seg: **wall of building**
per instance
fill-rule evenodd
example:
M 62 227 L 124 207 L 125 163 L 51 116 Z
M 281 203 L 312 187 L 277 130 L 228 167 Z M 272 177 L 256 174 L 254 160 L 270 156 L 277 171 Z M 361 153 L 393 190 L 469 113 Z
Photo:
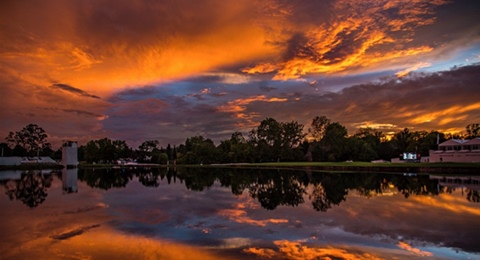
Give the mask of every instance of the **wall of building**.
M 22 157 L 0 157 L 0 165 L 7 166 L 9 166 L 20 165 L 22 161 Z
M 430 150 L 429 157 L 429 161 L 432 162 L 462 162 L 467 163 L 476 162 L 480 162 L 480 150 L 470 151 L 438 151 Z

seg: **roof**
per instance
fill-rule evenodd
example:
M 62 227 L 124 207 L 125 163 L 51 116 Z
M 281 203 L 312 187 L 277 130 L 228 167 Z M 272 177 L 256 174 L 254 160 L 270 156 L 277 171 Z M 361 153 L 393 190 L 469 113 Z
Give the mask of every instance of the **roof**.
M 438 145 L 441 147 L 444 146 L 456 146 L 461 145 L 467 142 L 467 140 L 455 139 L 451 139 L 449 140 L 448 140 Z
M 465 142 L 464 145 L 480 145 L 480 137 L 475 137 L 477 138 L 474 138 Z

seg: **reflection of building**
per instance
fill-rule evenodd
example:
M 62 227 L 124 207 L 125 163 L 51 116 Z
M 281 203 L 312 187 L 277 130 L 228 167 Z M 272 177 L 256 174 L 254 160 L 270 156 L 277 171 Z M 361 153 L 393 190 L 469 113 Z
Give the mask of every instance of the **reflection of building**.
M 480 191 L 480 177 L 476 176 L 437 176 L 431 175 L 429 178 L 432 180 L 438 180 L 439 185 L 451 188 L 460 188 L 464 187 L 470 189 L 478 191 Z
M 62 186 L 64 193 L 74 193 L 78 192 L 77 179 L 78 181 L 78 170 L 79 169 L 75 168 L 70 169 L 64 168 L 62 170 Z
M 66 167 L 68 168 L 77 167 L 78 163 L 77 147 L 77 143 L 73 141 L 66 141 L 62 146 L 62 164 Z
M 429 158 L 430 162 L 480 162 L 480 137 L 469 140 L 450 139 L 438 145 L 438 150 L 430 150 L 429 154 Z

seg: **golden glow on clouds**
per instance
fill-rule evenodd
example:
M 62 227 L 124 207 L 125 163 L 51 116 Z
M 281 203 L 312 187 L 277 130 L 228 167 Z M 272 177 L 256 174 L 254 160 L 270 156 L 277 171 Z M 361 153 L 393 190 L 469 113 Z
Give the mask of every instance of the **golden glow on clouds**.
M 115 259 L 210 259 L 222 259 L 221 257 L 196 247 L 170 242 L 152 239 L 140 236 L 131 235 L 127 235 L 105 227 L 101 227 L 96 229 L 92 229 L 80 235 L 64 240 L 56 241 L 48 237 L 36 239 L 24 244 L 19 251 L 8 252 L 5 257 L 13 257 L 43 259 L 108 259 L 115 255 Z
M 309 247 L 299 242 L 295 242 L 284 240 L 278 240 L 273 243 L 278 247 L 277 251 L 272 249 L 264 248 L 248 248 L 244 250 L 244 252 L 271 259 L 286 259 L 293 260 L 316 259 L 331 259 L 368 260 L 384 259 L 371 253 L 363 252 L 358 249 L 350 250 L 347 248 L 334 247 L 330 246 L 322 247 Z
M 244 69 L 243 72 L 251 74 L 276 72 L 274 79 L 280 80 L 297 79 L 309 73 L 337 73 L 345 71 L 357 71 L 365 68 L 379 66 L 390 66 L 397 67 L 398 61 L 409 61 L 413 57 L 431 52 L 433 48 L 429 46 L 408 46 L 413 38 L 414 30 L 419 26 L 432 24 L 434 20 L 432 8 L 436 5 L 442 5 L 448 1 L 422 1 L 334 1 L 333 6 L 334 18 L 330 21 L 321 25 L 306 29 L 304 34 L 305 40 L 298 43 L 300 49 L 294 56 L 283 61 L 265 62 Z M 402 19 L 391 19 L 381 13 L 388 10 L 399 10 L 398 15 Z M 412 67 L 409 71 L 429 66 L 429 63 L 422 62 Z M 399 72 L 400 76 L 406 72 Z
M 387 123 L 377 123 L 370 121 L 366 121 L 364 122 L 353 124 L 358 128 L 365 128 L 382 129 L 387 129 L 396 128 L 397 126 L 393 124 Z
M 458 213 L 466 214 L 466 213 L 474 215 L 480 216 L 480 208 L 475 208 L 468 205 L 469 202 L 464 198 L 457 196 L 453 196 L 450 194 L 445 193 L 440 196 L 434 198 L 426 196 L 411 196 L 412 201 L 408 203 L 417 204 L 423 204 L 428 206 L 432 208 L 437 208 L 442 209 L 453 212 Z
M 97 93 L 106 93 L 119 88 L 149 84 L 215 70 L 220 67 L 256 60 L 265 60 L 243 70 L 246 74 L 276 72 L 274 80 L 296 79 L 309 73 L 336 73 L 409 60 L 413 57 L 432 51 L 430 46 L 410 46 L 415 28 L 434 23 L 433 6 L 446 4 L 446 1 L 369 1 L 353 1 L 340 0 L 333 3 L 333 16 L 317 24 L 303 23 L 296 24 L 292 16 L 297 15 L 292 4 L 278 3 L 274 1 L 264 4 L 253 1 L 228 2 L 208 1 L 204 4 L 194 6 L 200 10 L 194 10 L 173 1 L 171 15 L 162 4 L 143 5 L 139 3 L 126 3 L 112 7 L 105 1 L 87 4 L 80 9 L 75 1 L 45 3 L 43 8 L 35 8 L 25 3 L 10 4 L 2 13 L 3 21 L 9 26 L 1 36 L 5 40 L 2 55 L 2 68 L 22 73 L 23 79 L 38 85 L 49 85 L 54 81 L 69 84 L 85 90 Z M 282 56 L 287 49 L 286 44 L 301 29 L 305 40 L 297 43 L 304 51 L 298 51 L 282 62 L 271 58 Z M 398 20 L 381 14 L 387 10 L 398 10 Z M 427 62 L 416 64 L 411 69 L 425 67 Z M 126 11 L 132 17 L 131 21 L 124 18 Z M 147 25 L 155 30 L 148 32 Z M 13 31 L 19 35 L 10 35 Z
M 282 223 L 288 223 L 288 219 L 274 219 L 256 220 L 249 217 L 248 216 L 247 211 L 242 209 L 224 209 L 226 210 L 221 210 L 219 214 L 227 217 L 233 221 L 240 223 L 253 225 L 260 226 L 265 226 L 269 223 L 277 224 Z
M 242 127 L 253 126 L 257 124 L 252 120 L 256 117 L 256 113 L 251 113 L 253 112 L 247 113 L 246 111 L 249 104 L 256 102 L 265 102 L 269 103 L 276 102 L 285 102 L 289 100 L 286 98 L 268 98 L 264 95 L 257 95 L 259 96 L 254 96 L 242 99 L 235 99 L 237 100 L 227 102 L 227 104 L 219 107 L 218 110 L 221 112 L 233 113 L 236 118 L 241 121 L 237 124 Z
M 248 216 L 247 209 L 254 209 L 257 207 L 252 198 L 245 195 L 240 198 L 245 202 L 239 202 L 238 204 L 234 205 L 234 209 L 224 209 L 219 212 L 219 215 L 227 217 L 231 220 L 239 223 L 243 223 L 251 225 L 261 226 L 263 227 L 270 223 L 277 224 L 282 223 L 286 223 L 290 222 L 286 219 L 273 219 L 255 220 Z
M 12 4 L 2 12 L 4 23 L 8 21 L 9 29 L 0 35 L 2 39 L 10 38 L 2 51 L 2 68 L 13 68 L 12 73 L 20 72 L 25 80 L 38 85 L 49 85 L 54 81 L 69 84 L 90 92 L 106 93 L 119 88 L 149 84 L 175 78 L 180 78 L 260 57 L 271 56 L 275 49 L 267 45 L 263 29 L 254 25 L 250 4 L 212 1 L 198 7 L 206 10 L 189 10 L 180 3 L 171 2 L 174 13 L 158 19 L 166 12 L 164 4 L 152 4 L 147 9 L 139 3 L 120 4 L 113 6 L 103 6 L 107 1 L 100 1 L 78 8 L 76 1 L 54 3 L 45 3 L 45 7 L 34 10 L 26 3 L 18 3 Z M 149 22 L 148 27 L 159 29 L 152 33 L 140 35 L 134 29 L 147 30 L 140 22 Z M 125 12 L 130 12 L 131 20 L 121 20 Z M 7 31 L 16 31 L 22 35 L 8 35 Z M 98 28 L 89 28 L 90 23 L 98 23 Z M 180 24 L 175 16 L 183 17 L 184 21 Z M 103 21 L 95 21 L 103 16 Z
M 431 63 L 427 62 L 420 62 L 422 63 L 418 63 L 411 67 L 396 73 L 397 77 L 402 77 L 406 76 L 409 72 L 417 70 L 421 68 L 423 68 L 431 66 Z
M 400 247 L 402 249 L 406 250 L 415 254 L 416 255 L 424 257 L 428 257 L 433 256 L 433 254 L 429 252 L 420 250 L 421 249 L 415 248 L 404 242 L 400 241 L 399 240 L 398 247 Z
M 399 115 L 402 117 L 413 117 L 409 121 L 410 123 L 417 124 L 434 121 L 438 121 L 438 125 L 441 126 L 445 125 L 453 121 L 464 120 L 467 116 L 462 114 L 480 109 L 480 102 L 477 103 L 461 105 L 456 105 L 437 111 L 433 112 L 425 111 L 411 110 Z

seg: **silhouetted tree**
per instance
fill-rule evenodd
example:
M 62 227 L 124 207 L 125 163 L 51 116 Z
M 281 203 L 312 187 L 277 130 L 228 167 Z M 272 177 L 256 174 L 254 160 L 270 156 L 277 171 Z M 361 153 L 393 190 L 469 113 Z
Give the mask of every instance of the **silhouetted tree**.
M 471 139 L 471 138 L 480 137 L 480 123 L 473 123 L 466 126 L 466 138 Z
M 194 136 L 186 139 L 183 152 L 181 158 L 178 160 L 186 164 L 210 164 L 216 162 L 218 157 L 216 148 L 213 141 L 210 139 L 206 139 L 202 136 Z
M 325 160 L 332 161 L 343 161 L 346 159 L 347 139 L 347 135 L 348 133 L 346 128 L 342 125 L 337 122 L 328 125 L 325 131 L 324 136 L 320 142 L 320 146 L 326 156 Z
M 312 121 L 310 127 L 308 128 L 308 132 L 313 141 L 317 141 L 317 142 L 321 140 L 325 134 L 326 129 L 329 124 L 331 124 L 331 120 L 329 119 L 325 116 L 316 116 Z
M 43 154 L 44 150 L 49 149 L 51 150 L 51 144 L 47 140 L 47 135 L 44 129 L 39 126 L 35 124 L 29 124 L 17 132 L 9 132 L 8 136 L 5 138 L 10 147 L 13 147 L 15 153 L 22 153 L 15 155 L 23 156 L 27 155 L 30 156 L 34 156 L 38 153 Z
M 147 140 L 149 141 L 144 141 L 138 148 L 137 152 L 138 160 L 142 162 L 151 162 L 152 160 L 152 156 L 154 151 L 158 150 L 159 141 L 157 140 Z
M 88 162 L 104 162 L 108 163 L 112 162 L 121 158 L 126 158 L 132 156 L 132 149 L 127 145 L 125 141 L 117 140 L 113 141 L 107 138 L 102 139 L 94 140 L 89 141 L 85 146 L 81 148 L 83 154 L 83 158 Z

